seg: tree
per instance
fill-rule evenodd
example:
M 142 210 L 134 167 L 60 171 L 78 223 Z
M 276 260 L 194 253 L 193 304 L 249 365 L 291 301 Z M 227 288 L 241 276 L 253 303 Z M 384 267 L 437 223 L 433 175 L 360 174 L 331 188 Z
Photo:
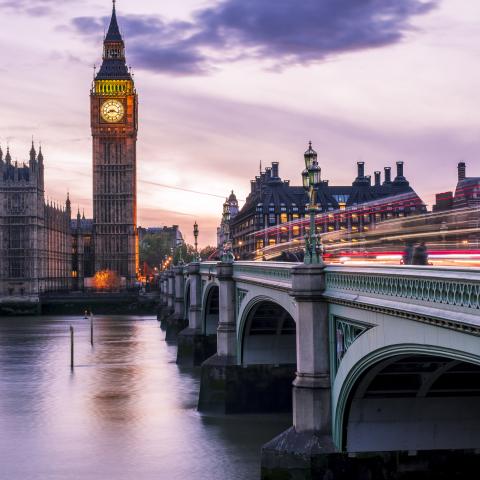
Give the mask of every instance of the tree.
M 207 260 L 211 255 L 217 251 L 217 248 L 209 245 L 200 250 L 200 255 L 202 259 L 203 260 Z
M 168 236 L 157 234 L 147 234 L 140 244 L 140 263 L 142 266 L 145 262 L 152 268 L 156 267 L 160 268 L 165 256 L 171 256 L 171 244 Z
M 176 248 L 174 254 L 174 262 L 173 260 L 174 265 L 178 265 L 181 259 L 186 264 L 193 262 L 195 259 L 195 249 L 193 245 L 187 244 L 183 244 Z

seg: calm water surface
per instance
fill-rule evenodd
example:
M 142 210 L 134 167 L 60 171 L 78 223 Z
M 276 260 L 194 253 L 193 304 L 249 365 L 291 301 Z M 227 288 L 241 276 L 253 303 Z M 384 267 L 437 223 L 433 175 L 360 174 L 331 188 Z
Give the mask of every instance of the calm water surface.
M 199 370 L 181 370 L 175 363 L 176 347 L 167 345 L 158 323 L 153 317 L 95 316 L 95 346 L 90 347 L 89 322 L 81 317 L 0 318 L 0 478 L 11 480 L 49 479 L 128 480 L 173 479 L 246 480 L 259 478 L 260 446 L 290 425 L 291 415 L 225 416 L 204 416 L 195 411 L 199 385 Z M 75 327 L 75 368 L 72 373 L 69 366 L 69 324 Z

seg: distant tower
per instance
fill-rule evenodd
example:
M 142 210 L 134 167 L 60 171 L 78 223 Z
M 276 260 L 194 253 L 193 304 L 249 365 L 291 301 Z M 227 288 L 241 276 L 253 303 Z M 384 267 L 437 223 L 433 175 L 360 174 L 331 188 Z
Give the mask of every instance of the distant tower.
M 126 64 L 125 53 L 125 45 L 118 27 L 114 0 L 111 20 L 107 35 L 104 40 L 103 63 L 94 80 L 91 92 L 91 123 L 93 142 L 93 207 L 95 271 L 107 269 L 114 271 L 126 279 L 127 286 L 133 286 L 138 270 L 138 248 L 136 190 L 136 147 L 138 123 L 138 101 L 133 79 Z

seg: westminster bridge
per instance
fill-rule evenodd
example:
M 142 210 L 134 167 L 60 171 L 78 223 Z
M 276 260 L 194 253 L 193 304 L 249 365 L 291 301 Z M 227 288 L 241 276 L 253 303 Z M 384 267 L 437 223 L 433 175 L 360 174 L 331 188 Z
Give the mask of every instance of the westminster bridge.
M 352 478 L 351 469 L 369 469 L 367 478 L 391 478 L 377 472 L 392 469 L 448 470 L 446 455 L 455 456 L 455 465 L 478 462 L 480 449 L 480 272 L 471 269 L 394 266 L 350 267 L 261 262 L 242 262 L 226 263 L 205 262 L 176 267 L 162 275 L 161 286 L 163 306 L 159 316 L 167 332 L 167 340 L 178 337 L 177 364 L 202 365 L 198 410 L 231 413 L 293 410 L 292 427 L 262 448 L 262 478 Z

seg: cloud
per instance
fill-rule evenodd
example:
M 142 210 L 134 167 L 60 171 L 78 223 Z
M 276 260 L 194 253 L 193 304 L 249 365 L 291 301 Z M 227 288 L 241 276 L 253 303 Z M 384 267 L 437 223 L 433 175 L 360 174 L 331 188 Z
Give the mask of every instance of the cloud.
M 45 16 L 50 15 L 54 10 L 51 8 L 58 5 L 58 0 L 0 0 L 0 9 L 8 10 L 19 13 L 25 13 L 31 16 Z M 63 3 L 68 2 L 73 0 L 64 0 Z
M 190 22 L 167 22 L 156 16 L 128 15 L 120 18 L 121 27 L 128 41 L 129 53 L 134 64 L 143 69 L 178 75 L 208 73 L 212 69 L 211 65 L 246 58 L 261 59 L 278 69 L 297 64 L 305 65 L 319 62 L 333 55 L 395 44 L 403 39 L 406 33 L 412 30 L 412 18 L 426 14 L 436 7 L 440 0 L 308 0 L 222 0 L 214 5 L 196 11 Z M 108 18 L 80 17 L 73 20 L 72 24 L 77 32 L 87 35 L 97 32 L 108 22 Z

